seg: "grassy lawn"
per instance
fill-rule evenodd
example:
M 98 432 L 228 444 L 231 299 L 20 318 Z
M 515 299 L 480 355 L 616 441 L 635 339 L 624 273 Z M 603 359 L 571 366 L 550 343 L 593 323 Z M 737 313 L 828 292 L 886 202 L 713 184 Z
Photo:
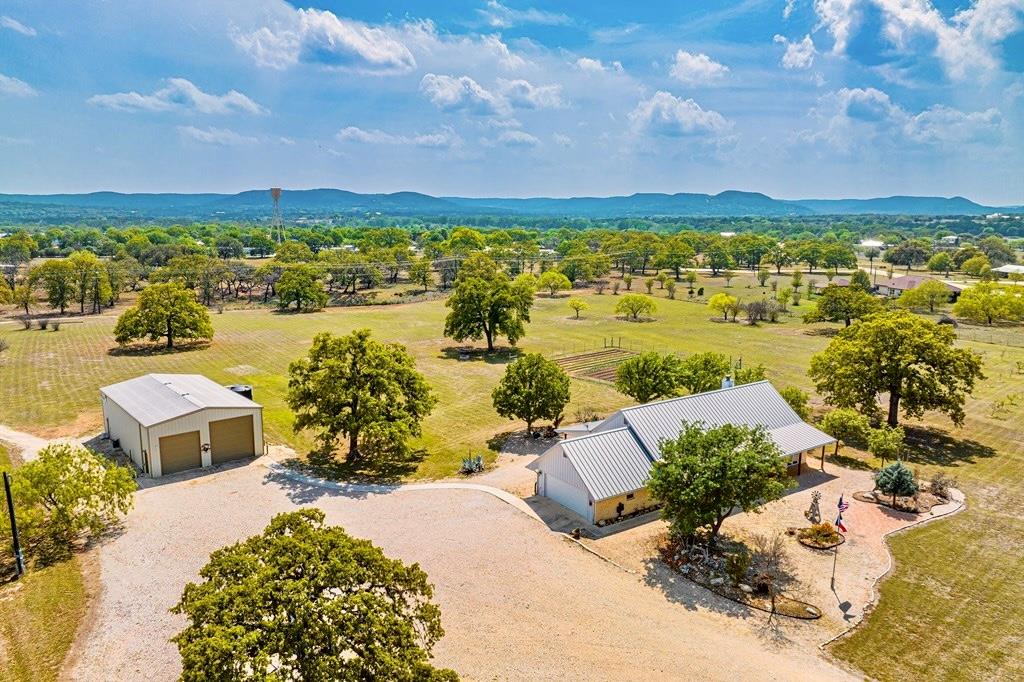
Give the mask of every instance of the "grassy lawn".
M 1024 377 L 1016 373 L 1016 363 L 1024 360 L 1024 348 L 972 340 L 963 343 L 983 354 L 987 377 L 968 404 L 965 428 L 955 429 L 941 417 L 924 421 L 908 459 L 925 474 L 940 467 L 957 478 L 968 496 L 969 510 L 955 517 L 896 537 L 892 542 L 898 568 L 882 587 L 884 598 L 864 627 L 834 647 L 834 653 L 879 679 L 897 679 L 913 674 L 931 678 L 1024 678 L 1024 658 L 1017 625 L 1024 616 L 1024 523 L 1017 512 L 1024 506 L 1024 444 L 1019 428 L 1024 412 L 1021 404 L 995 412 L 996 401 L 1024 389 Z M 261 310 L 213 314 L 216 336 L 209 348 L 172 354 L 111 355 L 113 316 L 63 326 L 59 332 L 0 328 L 11 347 L 4 355 L 0 400 L 8 426 L 43 433 L 100 431 L 98 386 L 149 372 L 201 372 L 222 383 L 253 383 L 256 399 L 265 406 L 267 438 L 308 451 L 309 437 L 291 433 L 291 417 L 283 401 L 288 363 L 306 352 L 314 334 L 325 329 L 340 334 L 362 326 L 372 329 L 376 338 L 405 343 L 441 401 L 424 425 L 424 460 L 396 473 L 417 479 L 452 475 L 463 456 L 485 452 L 491 438 L 524 425 L 502 419 L 491 408 L 490 393 L 509 357 L 459 361 L 454 343 L 440 337 L 446 310 L 441 300 L 400 306 L 333 309 L 315 314 L 283 315 Z M 605 339 L 621 339 L 623 347 L 688 353 L 715 350 L 752 364 L 763 363 L 778 386 L 793 385 L 812 390 L 806 372 L 810 357 L 829 341 L 790 316 L 781 324 L 754 327 L 716 321 L 704 305 L 688 301 L 685 283 L 679 286 L 674 302 L 655 286 L 658 309 L 655 322 L 629 323 L 614 316 L 616 297 L 610 294 L 585 296 L 590 306 L 577 321 L 563 298 L 539 297 L 521 349 L 552 355 L 601 348 Z M 573 379 L 568 419 L 581 407 L 605 414 L 629 402 L 605 383 Z M 746 272 L 734 279 L 728 292 L 749 300 L 762 291 Z M 720 279 L 702 279 L 706 297 L 724 288 Z M 642 278 L 635 279 L 633 290 L 644 291 Z M 986 334 L 971 339 L 998 339 L 1002 336 Z M 805 301 L 796 310 L 803 313 L 811 304 Z
M 73 557 L 49 567 L 32 570 L 19 581 L 0 584 L 0 679 L 15 682 L 32 682 L 57 679 L 62 663 L 72 644 L 79 624 L 86 610 L 86 594 L 79 558 Z M 11 470 L 11 460 L 7 448 L 0 442 L 0 471 Z M 7 524 L 6 502 L 1 499 L 0 523 Z M 2 549 L 5 567 L 10 548 L 5 545 Z

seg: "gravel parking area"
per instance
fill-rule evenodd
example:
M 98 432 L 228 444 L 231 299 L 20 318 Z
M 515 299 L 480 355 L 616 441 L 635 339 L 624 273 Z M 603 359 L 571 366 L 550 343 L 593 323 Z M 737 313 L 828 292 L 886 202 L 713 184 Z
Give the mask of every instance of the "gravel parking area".
M 417 490 L 374 495 L 344 494 L 279 478 L 258 463 L 149 487 L 139 493 L 123 533 L 97 550 L 101 589 L 91 622 L 78 648 L 69 676 L 79 680 L 175 679 L 180 671 L 177 650 L 168 640 L 183 626 L 183 620 L 167 612 L 213 550 L 261 531 L 273 514 L 308 505 L 322 508 L 330 521 L 379 544 L 389 555 L 420 563 L 433 580 L 446 634 L 435 650 L 437 664 L 454 668 L 468 680 L 645 679 L 853 679 L 805 647 L 796 647 L 763 631 L 749 613 L 711 602 L 698 590 L 670 590 L 604 562 L 509 505 L 485 493 L 468 490 Z

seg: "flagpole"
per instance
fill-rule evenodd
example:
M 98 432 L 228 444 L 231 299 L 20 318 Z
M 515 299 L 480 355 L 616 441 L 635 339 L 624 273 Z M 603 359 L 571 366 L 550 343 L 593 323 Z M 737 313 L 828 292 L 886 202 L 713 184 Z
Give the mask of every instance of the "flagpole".
M 831 588 L 834 593 L 835 590 L 835 583 L 836 567 L 838 555 L 839 544 L 838 543 L 834 549 L 834 559 L 831 580 Z

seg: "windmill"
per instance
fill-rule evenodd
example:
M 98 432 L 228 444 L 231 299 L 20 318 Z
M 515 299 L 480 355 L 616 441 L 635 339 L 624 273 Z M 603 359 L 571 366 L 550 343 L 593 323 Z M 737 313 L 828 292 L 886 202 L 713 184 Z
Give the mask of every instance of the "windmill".
M 283 225 L 281 210 L 280 205 L 280 200 L 282 192 L 281 187 L 270 188 L 270 192 L 273 202 L 272 225 L 272 236 L 276 230 L 277 243 L 281 243 L 282 239 Z

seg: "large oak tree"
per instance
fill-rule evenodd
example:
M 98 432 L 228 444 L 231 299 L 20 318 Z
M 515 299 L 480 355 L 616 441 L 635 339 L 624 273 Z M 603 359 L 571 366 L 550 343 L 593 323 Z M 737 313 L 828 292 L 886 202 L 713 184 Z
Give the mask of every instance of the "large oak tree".
M 473 253 L 461 265 L 456 281 L 455 291 L 445 304 L 450 309 L 445 322 L 444 335 L 457 341 L 486 339 L 488 351 L 493 351 L 495 338 L 504 335 L 513 346 L 525 333 L 525 323 L 529 322 L 533 296 L 532 278 L 521 277 L 514 281 L 490 258 L 480 253 Z
M 167 348 L 173 348 L 176 339 L 211 339 L 214 332 L 208 311 L 196 301 L 193 292 L 176 282 L 150 284 L 140 294 L 136 305 L 126 310 L 119 318 L 114 328 L 115 341 L 122 345 L 141 338 L 147 338 L 153 342 L 165 336 Z
M 396 680 L 404 682 L 459 679 L 452 670 L 435 668 L 429 663 L 432 648 L 443 635 L 438 606 L 432 603 L 433 589 L 425 572 L 416 564 L 409 565 L 388 557 L 369 541 L 352 537 L 341 528 L 324 525 L 324 513 L 314 508 L 276 515 L 262 534 L 214 552 L 200 572 L 201 582 L 186 585 L 180 602 L 171 610 L 188 618 L 188 625 L 173 639 L 181 653 L 183 681 L 228 680 Z
M 675 536 L 688 539 L 706 528 L 713 543 L 724 520 L 737 508 L 747 512 L 757 512 L 767 502 L 780 498 L 787 488 L 794 484 L 787 475 L 785 462 L 779 449 L 763 427 L 753 427 L 728 424 L 710 428 L 700 422 L 683 424 L 678 438 L 661 443 L 661 458 L 653 464 L 649 485 L 650 492 L 663 504 L 663 517 L 668 521 Z
M 324 447 L 332 449 L 339 435 L 349 438 L 348 460 L 358 460 L 362 454 L 399 455 L 406 451 L 408 439 L 421 433 L 420 422 L 429 414 L 436 402 L 424 377 L 415 368 L 414 361 L 403 345 L 382 343 L 371 339 L 369 329 L 361 329 L 341 338 L 325 331 L 316 335 L 307 357 L 295 361 L 289 366 L 288 405 L 297 414 L 293 427 L 296 431 L 311 427 L 317 431 L 317 438 Z
M 818 391 L 830 405 L 856 408 L 869 417 L 879 413 L 879 398 L 884 396 L 888 403 L 887 421 L 890 426 L 898 425 L 900 410 L 905 416 L 919 417 L 931 409 L 945 413 L 958 425 L 963 423 L 965 397 L 971 393 L 977 380 L 984 379 L 981 357 L 972 351 L 955 347 L 955 332 L 946 325 L 939 325 L 906 311 L 894 311 L 878 314 L 842 330 L 823 351 L 812 357 L 809 373 Z
M 528 433 L 539 418 L 559 421 L 563 410 L 570 398 L 569 377 L 558 364 L 536 353 L 525 355 L 508 366 L 504 376 L 492 392 L 493 404 L 499 415 L 512 419 L 517 418 L 526 421 Z

